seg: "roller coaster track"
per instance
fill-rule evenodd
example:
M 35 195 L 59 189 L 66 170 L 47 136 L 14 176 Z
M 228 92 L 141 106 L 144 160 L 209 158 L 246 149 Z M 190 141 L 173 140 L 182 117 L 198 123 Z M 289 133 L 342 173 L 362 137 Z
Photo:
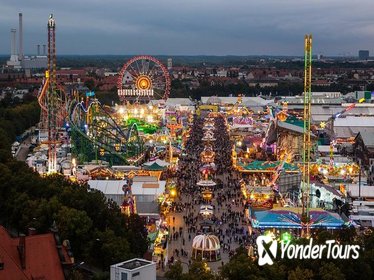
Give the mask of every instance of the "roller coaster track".
M 46 75 L 46 77 L 39 91 L 37 99 L 39 104 L 41 108 L 41 117 L 40 121 L 43 128 L 47 128 L 47 124 L 48 120 L 47 121 L 48 116 L 47 97 L 49 84 L 50 78 L 49 80 L 49 75 Z M 61 127 L 66 116 L 66 110 L 61 110 L 59 114 L 57 116 L 58 123 Z M 63 100 L 64 92 L 63 88 L 59 86 L 58 88 L 60 91 L 62 95 L 59 99 L 63 107 L 65 106 L 66 102 Z
M 132 139 L 134 135 L 140 153 L 142 151 L 141 142 L 138 133 L 137 125 L 135 124 L 131 125 L 125 133 L 122 129 L 105 109 L 99 101 L 93 99 L 86 108 L 83 102 L 72 102 L 70 106 L 69 122 L 71 127 L 74 131 L 78 132 L 80 136 L 87 140 L 94 145 L 112 155 L 127 164 L 128 160 L 129 144 L 133 143 Z M 92 123 L 88 124 L 86 122 L 87 115 L 93 109 L 92 105 L 99 109 L 97 117 L 93 119 Z M 82 125 L 88 131 L 86 132 L 82 129 Z
M 38 102 L 41 108 L 41 119 L 40 117 L 41 124 L 43 128 L 46 128 L 47 124 L 48 109 L 46 105 L 47 104 L 46 99 L 46 93 L 48 89 L 49 81 L 49 77 L 46 77 L 46 78 L 44 82 L 39 91 L 38 98 Z
M 48 88 L 49 80 L 49 76 L 45 81 L 40 91 L 38 98 L 38 102 L 40 106 L 43 111 L 48 112 L 48 109 L 43 102 L 43 97 L 45 97 L 46 92 Z

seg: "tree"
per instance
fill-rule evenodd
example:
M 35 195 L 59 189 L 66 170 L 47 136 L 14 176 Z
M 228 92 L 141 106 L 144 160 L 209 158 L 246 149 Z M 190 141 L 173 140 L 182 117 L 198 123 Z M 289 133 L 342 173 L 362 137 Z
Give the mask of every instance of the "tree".
M 344 274 L 341 271 L 334 263 L 330 262 L 326 263 L 323 263 L 319 270 L 319 273 L 318 278 L 322 280 L 344 280 L 345 278 Z
M 83 275 L 84 274 L 81 274 L 78 270 L 74 269 L 69 273 L 69 274 L 67 278 L 67 280 L 83 280 L 85 279 Z
M 90 90 L 94 90 L 95 86 L 95 81 L 92 79 L 87 79 L 84 83 L 85 86 Z
M 14 138 L 39 120 L 40 109 L 36 101 L 26 104 L 21 104 L 14 107 L 0 107 L 0 223 L 13 231 L 20 232 L 26 232 L 29 227 L 34 227 L 38 233 L 47 233 L 55 220 L 62 240 L 69 239 L 75 257 L 82 259 L 88 264 L 97 264 L 96 260 L 103 260 L 103 264 L 107 270 L 111 264 L 137 256 L 142 257 L 147 248 L 145 224 L 137 214 L 125 219 L 118 206 L 112 201 L 107 201 L 101 192 L 89 191 L 87 185 L 81 185 L 74 183 L 60 175 L 50 176 L 43 178 L 24 163 L 14 160 L 10 152 L 10 143 L 16 140 Z
M 173 280 L 182 280 L 183 278 L 183 270 L 182 263 L 179 261 L 178 261 L 172 265 L 169 270 L 165 273 L 165 277 L 168 279 Z
M 89 233 L 92 227 L 92 220 L 88 217 L 86 212 L 78 210 L 64 206 L 63 205 L 57 214 L 56 219 L 57 227 L 63 239 L 69 239 L 72 245 L 76 252 L 82 253 L 86 242 L 89 238 L 90 234 Z
M 209 268 L 206 262 L 197 260 L 192 262 L 192 263 L 189 267 L 189 271 L 188 273 L 183 275 L 183 280 L 213 280 L 217 278 L 212 273 Z
M 230 261 L 221 268 L 221 275 L 226 279 L 234 280 L 237 279 L 251 279 L 260 273 L 258 266 L 247 256 L 245 249 L 241 247 L 237 251 L 235 255 L 230 259 Z
M 314 275 L 312 270 L 300 268 L 299 266 L 295 269 L 290 271 L 288 276 L 288 280 L 312 280 Z
M 147 232 L 144 222 L 139 216 L 140 215 L 132 214 L 129 216 L 125 216 L 124 219 L 125 219 L 125 223 L 126 235 L 130 245 L 131 251 L 134 254 L 142 257 L 146 251 L 148 247 Z
M 95 244 L 91 247 L 91 252 L 90 256 L 97 256 L 96 263 L 97 261 L 102 262 L 98 265 L 100 266 L 101 264 L 103 271 L 109 268 L 111 264 L 117 263 L 131 258 L 136 256 L 131 253 L 129 243 L 125 237 L 116 236 L 112 230 L 107 230 L 103 232 L 98 234 L 96 239 L 94 239 Z

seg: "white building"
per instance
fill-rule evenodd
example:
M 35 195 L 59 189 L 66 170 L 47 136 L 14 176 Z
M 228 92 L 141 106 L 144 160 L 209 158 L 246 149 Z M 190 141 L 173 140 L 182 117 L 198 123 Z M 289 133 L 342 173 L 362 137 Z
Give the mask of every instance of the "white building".
M 105 197 L 109 200 L 113 200 L 118 206 L 121 206 L 123 202 L 124 196 L 124 192 L 122 188 L 126 181 L 122 180 L 90 180 L 89 179 L 88 184 L 91 190 L 92 189 L 98 190 L 104 193 Z
M 165 192 L 166 181 L 158 181 L 156 177 L 152 176 L 135 176 L 133 179 L 133 183 L 131 187 L 131 191 L 135 201 L 137 215 L 138 214 L 141 216 L 156 217 L 157 219 L 159 215 L 158 202 L 158 197 Z M 113 200 L 118 206 L 122 205 L 124 197 L 124 192 L 122 188 L 126 181 L 123 180 L 89 180 L 88 183 L 90 189 L 94 189 L 103 192 L 105 196 L 108 200 Z
M 138 215 L 148 217 L 152 217 L 158 219 L 159 217 L 159 208 L 158 197 L 165 192 L 166 181 L 158 181 L 156 177 L 152 176 L 135 176 L 133 179 L 133 183 L 131 189 L 133 196 L 135 197 L 136 209 Z
M 156 263 L 144 259 L 136 258 L 124 262 L 111 265 L 110 270 L 110 280 L 156 280 Z

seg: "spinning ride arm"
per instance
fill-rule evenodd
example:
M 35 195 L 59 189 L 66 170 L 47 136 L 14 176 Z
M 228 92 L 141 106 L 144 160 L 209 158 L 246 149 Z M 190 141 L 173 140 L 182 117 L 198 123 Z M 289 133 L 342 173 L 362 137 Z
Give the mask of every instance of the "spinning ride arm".
M 330 146 L 329 150 L 330 158 L 330 168 L 333 168 L 334 164 L 334 147 L 336 143 L 335 138 L 333 124 L 334 120 L 341 117 L 347 112 L 355 108 L 357 104 L 365 101 L 365 98 L 361 98 L 358 102 L 358 103 L 353 103 L 341 111 L 337 113 L 336 113 L 329 118 L 324 125 L 325 127 L 327 123 L 331 125 L 328 128 L 328 129 L 330 133 Z
M 284 168 L 284 165 L 286 161 L 287 157 L 285 157 L 281 163 L 277 166 L 275 173 L 273 176 L 271 181 L 268 186 L 272 188 L 273 190 L 278 191 L 276 187 L 276 183 L 280 175 Z
M 264 149 L 266 147 L 270 133 L 271 127 L 273 125 L 275 125 L 276 121 L 276 117 L 273 115 L 273 111 L 271 107 L 268 107 L 269 113 L 269 121 L 265 136 L 262 141 L 261 146 Z

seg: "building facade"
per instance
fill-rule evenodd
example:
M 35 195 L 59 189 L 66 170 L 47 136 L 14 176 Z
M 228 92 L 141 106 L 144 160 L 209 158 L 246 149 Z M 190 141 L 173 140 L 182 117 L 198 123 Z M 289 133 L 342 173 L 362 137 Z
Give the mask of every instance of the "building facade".
M 110 280 L 156 280 L 156 263 L 144 259 L 136 258 L 127 261 L 115 264 L 110 266 Z

